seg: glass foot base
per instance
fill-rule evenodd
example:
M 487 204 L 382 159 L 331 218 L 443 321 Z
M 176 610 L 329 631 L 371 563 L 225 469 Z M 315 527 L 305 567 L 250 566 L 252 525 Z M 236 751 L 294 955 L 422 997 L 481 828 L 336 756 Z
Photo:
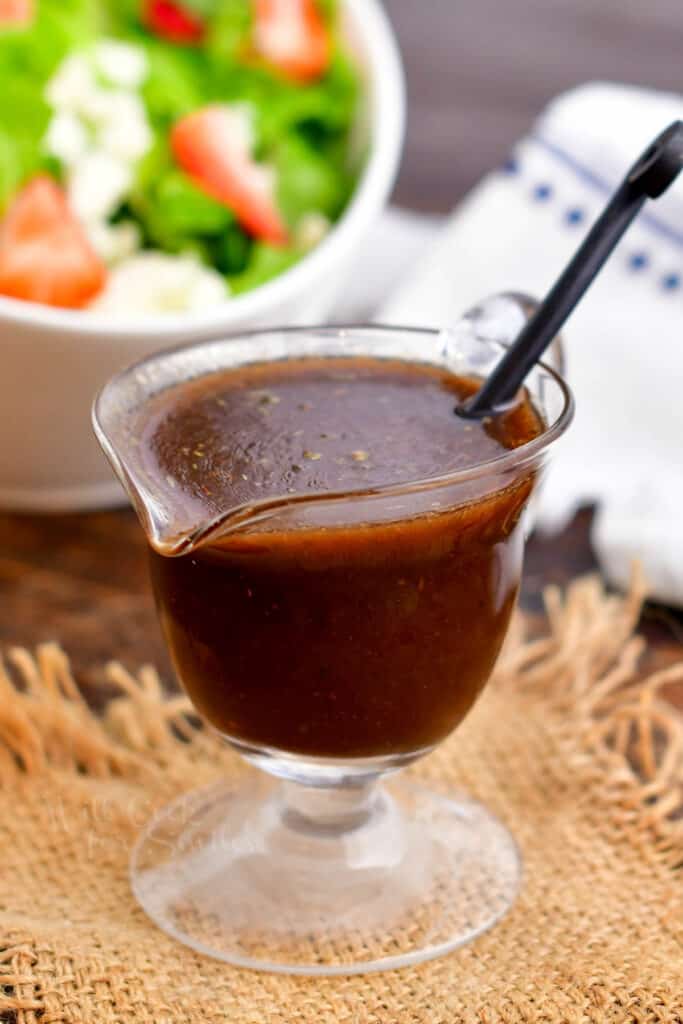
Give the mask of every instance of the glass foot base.
M 313 975 L 353 974 L 400 967 L 437 957 L 475 938 L 501 918 L 515 899 L 522 871 L 518 850 L 508 831 L 483 806 L 460 796 L 445 796 L 399 779 L 365 794 L 312 790 L 295 800 L 289 787 L 264 778 L 233 786 L 225 782 L 187 795 L 162 810 L 150 821 L 134 849 L 131 866 L 133 892 L 150 917 L 167 933 L 196 950 L 235 965 L 290 974 Z M 341 800 L 347 801 L 345 816 L 317 813 Z

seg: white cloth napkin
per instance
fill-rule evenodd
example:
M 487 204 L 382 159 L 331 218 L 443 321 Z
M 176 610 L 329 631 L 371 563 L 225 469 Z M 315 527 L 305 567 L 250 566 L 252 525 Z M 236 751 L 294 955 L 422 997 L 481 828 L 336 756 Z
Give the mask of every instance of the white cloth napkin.
M 683 183 L 681 179 L 659 201 L 647 205 L 570 321 L 565 332 L 567 371 L 577 399 L 576 422 L 558 446 L 540 501 L 540 525 L 546 529 L 559 529 L 581 504 L 596 503 L 599 507 L 593 530 L 593 544 L 605 575 L 617 585 L 626 584 L 633 559 L 642 561 L 654 598 L 683 606 Z M 383 295 L 403 263 L 407 270 L 389 299 L 381 304 L 377 318 L 389 322 L 443 326 L 452 324 L 469 305 L 497 291 L 520 291 L 541 297 L 567 261 L 614 188 L 649 140 L 672 120 L 683 117 L 683 97 L 597 82 L 559 96 L 543 113 L 530 136 L 520 141 L 505 166 L 491 174 L 460 204 L 436 238 L 433 222 L 391 214 L 381 227 L 377 246 L 371 244 L 356 277 L 363 282 L 362 302 Z M 378 279 L 373 267 L 383 269 Z

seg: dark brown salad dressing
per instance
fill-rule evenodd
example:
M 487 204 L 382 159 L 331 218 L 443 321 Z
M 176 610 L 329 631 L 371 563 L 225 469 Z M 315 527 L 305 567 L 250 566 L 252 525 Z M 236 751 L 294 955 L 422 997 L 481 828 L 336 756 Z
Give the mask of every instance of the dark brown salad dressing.
M 465 716 L 487 679 L 501 645 L 518 589 L 522 551 L 520 517 L 533 487 L 532 471 L 501 472 L 482 481 L 383 502 L 364 518 L 367 506 L 356 497 L 330 506 L 324 524 L 283 516 L 216 538 L 191 553 L 173 558 L 151 553 L 152 577 L 162 623 L 180 678 L 199 711 L 223 733 L 247 745 L 322 757 L 365 757 L 408 753 L 435 745 Z M 479 424 L 456 417 L 453 407 L 479 385 L 426 365 L 366 358 L 298 360 L 226 371 L 170 390 L 151 403 L 141 439 L 148 467 L 187 498 L 202 505 L 208 519 L 245 502 L 288 495 L 359 491 L 427 479 L 488 462 L 538 436 L 544 426 L 526 400 L 502 416 Z

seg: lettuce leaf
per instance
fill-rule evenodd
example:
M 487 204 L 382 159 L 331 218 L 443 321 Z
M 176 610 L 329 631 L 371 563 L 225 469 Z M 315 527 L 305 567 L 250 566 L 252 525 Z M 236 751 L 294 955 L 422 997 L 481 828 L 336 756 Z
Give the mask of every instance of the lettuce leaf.
M 40 94 L 24 78 L 11 77 L 6 84 L 6 91 L 0 109 L 0 213 L 4 212 L 7 205 L 24 182 L 39 171 L 48 169 L 48 163 L 43 152 L 42 142 L 50 117 L 50 110 Z
M 235 223 L 223 234 L 213 239 L 208 239 L 205 243 L 205 250 L 210 264 L 225 275 L 238 275 L 245 271 L 249 265 L 255 242 Z
M 36 5 L 36 16 L 32 24 L 21 30 L 10 30 L 0 31 L 0 75 L 8 87 L 11 74 L 23 79 L 22 84 L 33 88 L 37 94 L 41 94 L 45 84 L 63 58 L 72 50 L 88 44 L 96 37 L 101 23 L 101 8 L 97 0 L 41 0 Z
M 0 106 L 0 214 L 4 210 L 15 193 L 28 178 L 41 171 L 57 172 L 57 167 L 43 152 L 42 142 L 52 113 L 44 98 L 45 86 L 57 66 L 70 51 L 89 44 L 97 35 L 101 11 L 95 0 L 42 0 L 36 6 L 37 13 L 34 22 L 23 29 L 0 31 L 0 78 L 3 90 L 3 100 Z
M 196 187 L 190 179 L 180 171 L 171 170 L 162 177 L 155 188 L 159 214 L 163 216 L 169 229 L 181 235 L 215 235 L 223 233 L 234 220 L 230 210 Z
M 171 46 L 156 40 L 145 39 L 145 47 L 149 64 L 149 72 L 143 88 L 143 95 L 151 120 L 158 129 L 168 129 L 174 121 L 207 102 L 209 91 L 205 65 L 201 52 L 190 48 Z
M 291 248 L 281 248 L 260 242 L 252 244 L 251 258 L 247 269 L 242 273 L 229 278 L 230 288 L 235 295 L 254 289 L 279 275 L 296 263 L 300 257 L 300 252 Z
M 278 173 L 278 205 L 289 224 L 294 225 L 303 214 L 313 210 L 321 212 L 331 219 L 336 219 L 345 203 L 348 192 L 347 176 L 337 167 L 323 157 L 304 139 L 292 134 L 285 137 L 275 149 L 274 160 Z
M 246 47 L 251 30 L 252 16 L 250 0 L 225 0 L 208 23 L 205 49 L 208 60 L 219 70 L 222 65 L 227 66 L 238 59 Z

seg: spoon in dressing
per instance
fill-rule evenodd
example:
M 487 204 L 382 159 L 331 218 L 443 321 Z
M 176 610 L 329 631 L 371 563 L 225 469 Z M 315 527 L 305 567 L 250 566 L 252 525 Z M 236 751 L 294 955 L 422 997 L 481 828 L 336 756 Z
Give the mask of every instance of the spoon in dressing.
M 579 248 L 536 311 L 477 392 L 456 408 L 457 414 L 465 418 L 479 419 L 502 413 L 513 402 L 526 376 L 541 357 L 581 299 L 648 198 L 657 199 L 673 182 L 683 168 L 683 120 L 674 122 L 651 143 L 632 167 Z

